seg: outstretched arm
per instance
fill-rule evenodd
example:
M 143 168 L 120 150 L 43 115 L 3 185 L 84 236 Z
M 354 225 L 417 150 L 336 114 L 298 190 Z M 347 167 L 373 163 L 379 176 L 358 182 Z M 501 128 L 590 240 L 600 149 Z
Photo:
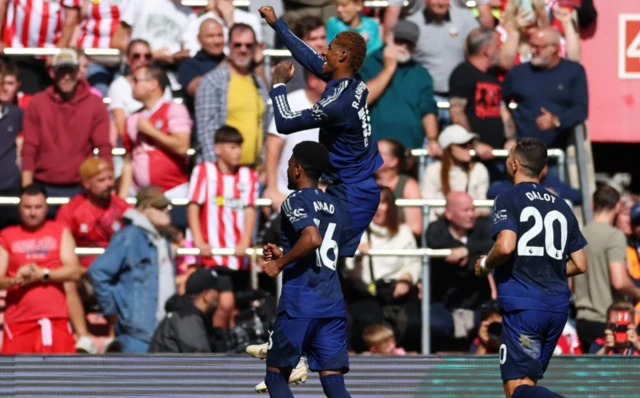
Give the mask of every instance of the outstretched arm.
M 264 6 L 259 9 L 260 14 L 266 21 L 276 32 L 285 45 L 290 51 L 295 59 L 308 70 L 320 79 L 327 80 L 323 75 L 322 70 L 324 63 L 324 58 L 310 47 L 303 41 L 290 31 L 286 23 L 282 20 L 277 18 L 272 6 Z

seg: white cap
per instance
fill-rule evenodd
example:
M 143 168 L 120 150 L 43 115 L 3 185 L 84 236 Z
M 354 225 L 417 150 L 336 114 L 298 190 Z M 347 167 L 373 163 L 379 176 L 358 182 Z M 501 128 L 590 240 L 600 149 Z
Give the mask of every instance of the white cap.
M 459 125 L 451 125 L 442 130 L 438 138 L 438 142 L 441 148 L 444 149 L 448 147 L 452 144 L 459 144 L 457 145 L 465 144 L 476 138 L 478 138 L 478 134 L 471 133 L 463 127 Z

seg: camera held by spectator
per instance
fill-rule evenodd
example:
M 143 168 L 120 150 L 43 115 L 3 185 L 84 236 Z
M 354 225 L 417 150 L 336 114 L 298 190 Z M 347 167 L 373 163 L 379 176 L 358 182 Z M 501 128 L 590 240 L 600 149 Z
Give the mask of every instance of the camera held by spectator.
M 598 355 L 640 355 L 640 343 L 635 325 L 633 321 L 635 313 L 632 305 L 625 301 L 619 301 L 614 303 L 608 308 L 607 315 L 607 323 L 604 333 L 604 337 L 596 339 L 595 343 L 591 346 L 590 353 Z
M 481 315 L 481 322 L 478 331 L 477 337 L 473 342 L 469 352 L 470 354 L 481 355 L 498 353 L 500 344 L 500 338 L 502 331 L 502 317 L 499 306 L 496 301 L 490 301 L 482 306 L 480 309 Z

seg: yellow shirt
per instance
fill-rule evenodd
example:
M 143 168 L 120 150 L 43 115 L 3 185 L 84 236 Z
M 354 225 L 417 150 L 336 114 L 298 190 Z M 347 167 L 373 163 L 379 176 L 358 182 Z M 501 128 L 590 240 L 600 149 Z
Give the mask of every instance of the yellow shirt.
M 251 75 L 243 76 L 233 73 L 231 73 L 228 92 L 228 104 L 226 124 L 237 129 L 243 137 L 241 164 L 255 167 L 260 161 L 263 143 L 263 117 L 265 110 L 265 105 L 263 100 Z

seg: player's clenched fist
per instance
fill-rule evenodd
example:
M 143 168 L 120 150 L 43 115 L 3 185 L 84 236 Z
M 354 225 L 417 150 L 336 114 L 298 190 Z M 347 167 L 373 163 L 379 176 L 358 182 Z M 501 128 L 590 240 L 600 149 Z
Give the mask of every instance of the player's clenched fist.
M 278 64 L 275 68 L 273 74 L 273 84 L 277 84 L 282 83 L 286 84 L 293 76 L 295 72 L 295 68 L 292 63 L 288 61 L 285 61 Z
M 270 6 L 264 6 L 259 9 L 260 16 L 261 14 L 262 18 L 264 18 L 269 25 L 271 25 L 275 23 L 277 19 L 274 9 Z
M 276 260 L 282 257 L 282 252 L 280 248 L 276 245 L 269 243 L 263 247 L 263 255 L 266 262 Z

